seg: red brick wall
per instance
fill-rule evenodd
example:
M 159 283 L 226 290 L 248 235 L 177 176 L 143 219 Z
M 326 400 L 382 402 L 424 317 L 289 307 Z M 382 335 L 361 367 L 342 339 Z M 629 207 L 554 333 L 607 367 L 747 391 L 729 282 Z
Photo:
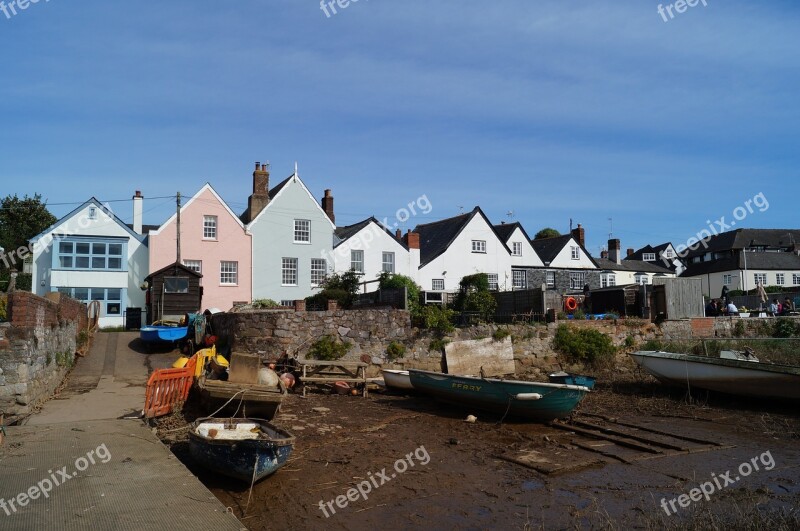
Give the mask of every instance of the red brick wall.
M 692 337 L 699 338 L 714 337 L 715 333 L 714 329 L 715 323 L 715 318 L 711 317 L 712 318 L 692 318 L 691 323 Z
M 79 330 L 87 327 L 87 308 L 83 303 L 57 293 L 49 294 L 47 298 L 43 298 L 28 292 L 16 291 L 8 296 L 8 319 L 12 326 L 20 328 L 33 328 L 39 326 L 46 327 L 58 326 L 60 320 L 71 321 L 77 321 Z

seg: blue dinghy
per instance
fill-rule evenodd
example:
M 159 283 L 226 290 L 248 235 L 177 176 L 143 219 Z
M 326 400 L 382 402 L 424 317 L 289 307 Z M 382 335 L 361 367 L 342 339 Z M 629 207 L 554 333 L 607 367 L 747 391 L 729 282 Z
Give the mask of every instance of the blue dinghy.
M 263 419 L 241 418 L 201 418 L 193 423 L 189 435 L 190 453 L 197 462 L 207 468 L 222 475 L 248 482 L 260 480 L 274 473 L 288 461 L 295 439 L 290 433 L 271 424 Z
M 596 381 L 595 377 L 573 374 L 561 371 L 563 372 L 559 372 L 548 374 L 549 382 L 554 383 L 584 386 L 590 389 L 590 390 L 594 388 Z

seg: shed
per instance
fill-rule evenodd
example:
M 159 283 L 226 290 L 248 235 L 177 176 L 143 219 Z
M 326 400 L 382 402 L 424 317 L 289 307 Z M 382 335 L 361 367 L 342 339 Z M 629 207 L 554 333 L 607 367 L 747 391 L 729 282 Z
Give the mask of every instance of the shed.
M 174 263 L 150 274 L 146 278 L 148 322 L 168 319 L 173 320 L 178 320 L 187 313 L 198 313 L 201 308 L 203 289 L 201 283 L 202 274 L 194 271 L 179 263 Z
M 637 284 L 629 284 L 625 285 L 615 286 L 591 290 L 591 302 L 592 312 L 599 314 L 613 312 L 625 317 L 643 317 L 643 313 L 642 308 L 647 305 L 642 303 L 646 300 L 646 294 L 643 299 L 642 292 L 647 290 L 648 286 L 644 286 Z

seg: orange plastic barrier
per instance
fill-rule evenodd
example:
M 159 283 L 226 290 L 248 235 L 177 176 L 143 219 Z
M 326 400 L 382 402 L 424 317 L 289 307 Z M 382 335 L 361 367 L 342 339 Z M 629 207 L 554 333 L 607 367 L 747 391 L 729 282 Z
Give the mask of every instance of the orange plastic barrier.
M 148 380 L 143 414 L 146 419 L 165 415 L 170 413 L 175 405 L 186 400 L 193 382 L 195 365 L 191 360 L 186 366 L 179 369 L 160 369 L 153 372 Z

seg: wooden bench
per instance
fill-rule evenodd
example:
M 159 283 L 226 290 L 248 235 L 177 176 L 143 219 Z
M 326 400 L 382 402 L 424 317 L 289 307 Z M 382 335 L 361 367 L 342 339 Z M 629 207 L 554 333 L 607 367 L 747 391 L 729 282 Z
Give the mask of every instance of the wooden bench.
M 361 362 L 329 361 L 313 360 L 297 360 L 302 370 L 301 382 L 303 383 L 303 397 L 306 393 L 306 383 L 334 383 L 338 381 L 343 381 L 349 383 L 363 384 L 363 397 L 368 396 L 366 373 L 367 363 Z

